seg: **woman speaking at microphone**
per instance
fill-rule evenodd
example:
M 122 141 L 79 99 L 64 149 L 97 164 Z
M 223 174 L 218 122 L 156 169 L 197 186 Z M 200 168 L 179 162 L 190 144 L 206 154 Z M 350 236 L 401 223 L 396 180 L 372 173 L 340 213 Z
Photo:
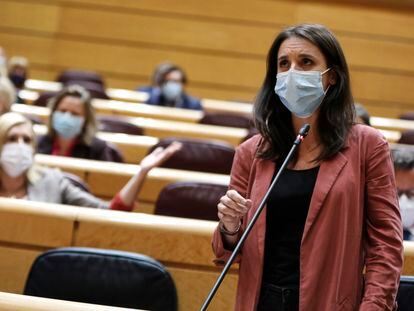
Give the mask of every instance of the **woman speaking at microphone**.
M 266 207 L 245 242 L 238 258 L 240 265 L 236 310 L 332 311 L 337 310 L 394 310 L 403 257 L 402 229 L 392 163 L 387 143 L 377 130 L 354 122 L 354 107 L 347 64 L 338 41 L 328 29 L 321 25 L 303 24 L 285 29 L 277 36 L 268 53 L 266 76 L 255 103 L 255 122 L 260 133 L 238 147 L 233 165 L 229 190 L 218 204 L 219 225 L 212 240 L 217 264 L 222 264 L 227 260 L 291 147 L 296 135 L 305 122 L 310 124 L 310 131 L 270 194 Z

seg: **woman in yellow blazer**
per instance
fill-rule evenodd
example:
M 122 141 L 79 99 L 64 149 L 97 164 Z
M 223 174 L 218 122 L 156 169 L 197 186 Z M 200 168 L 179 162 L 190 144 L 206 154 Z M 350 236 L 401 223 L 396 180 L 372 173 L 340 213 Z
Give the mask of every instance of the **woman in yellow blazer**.
M 213 247 L 217 264 L 224 264 L 265 193 L 292 144 L 296 134 L 304 123 L 311 124 L 311 130 L 269 197 L 267 205 L 245 243 L 238 258 L 240 265 L 236 310 L 332 311 L 337 310 L 394 310 L 403 257 L 402 230 L 393 170 L 387 143 L 376 129 L 354 123 L 354 109 L 347 65 L 339 43 L 331 32 L 322 25 L 304 24 L 285 29 L 276 38 L 268 54 L 267 73 L 255 104 L 255 121 L 260 133 L 237 148 L 229 190 L 218 205 L 219 225 L 213 237 Z

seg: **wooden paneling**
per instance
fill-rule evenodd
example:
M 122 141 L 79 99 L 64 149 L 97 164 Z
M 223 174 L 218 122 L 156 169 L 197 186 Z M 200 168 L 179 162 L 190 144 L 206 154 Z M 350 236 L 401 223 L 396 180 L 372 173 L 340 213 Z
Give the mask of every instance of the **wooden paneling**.
M 142 1 L 128 0 L 121 1 L 113 0 L 106 0 L 102 1 L 98 0 L 71 0 L 67 1 L 61 0 L 63 2 L 69 2 L 73 4 L 86 6 L 92 4 L 96 7 L 106 8 L 111 10 L 118 9 L 124 9 L 135 10 L 139 12 L 145 12 L 148 14 L 161 15 L 170 17 L 194 19 L 203 19 L 225 22 L 259 24 L 266 25 L 289 24 L 295 21 L 295 11 L 297 4 L 293 1 L 256 1 L 242 0 L 237 2 L 216 0 L 209 1 L 187 0 L 176 2 L 172 5 L 166 5 L 166 2 L 162 0 L 146 0 Z
M 42 251 L 38 250 L 22 249 L 10 246 L 0 246 L 0 291 L 3 291 L 17 293 L 23 293 L 25 283 L 32 264 L 35 259 Z M 16 226 L 20 224 L 11 222 Z M 31 233 L 36 234 L 36 230 Z M 0 305 L 0 310 L 4 310 L 1 307 Z
M 377 6 L 374 1 L 364 1 L 362 6 L 356 1 L 264 1 L 208 1 L 186 0 L 178 2 L 153 1 L 79 0 L 44 1 L 24 0 L 0 0 L 0 41 L 10 54 L 26 54 L 31 61 L 34 78 L 52 79 L 64 68 L 73 67 L 96 70 L 103 74 L 109 86 L 131 88 L 147 83 L 155 65 L 164 60 L 170 60 L 179 64 L 187 71 L 190 79 L 189 91 L 197 97 L 252 101 L 263 79 L 266 53 L 276 33 L 285 25 L 306 22 L 324 23 L 336 33 L 344 49 L 352 74 L 353 89 L 357 100 L 368 105 L 372 110 L 382 113 L 382 109 L 375 109 L 376 105 L 385 107 L 383 116 L 392 111 L 386 107 L 395 106 L 394 113 L 413 109 L 413 92 L 411 87 L 414 77 L 414 64 L 411 57 L 414 53 L 414 11 L 400 9 L 413 6 L 402 4 L 395 8 L 390 1 L 383 1 Z
M 210 290 L 213 286 L 218 276 L 218 272 L 213 272 L 207 271 L 203 272 L 186 269 L 169 267 L 168 269 L 174 279 L 178 292 L 185 293 L 193 293 L 188 295 L 181 295 L 179 302 L 179 310 L 198 310 L 202 305 Z M 233 310 L 236 297 L 237 280 L 238 278 L 236 272 L 229 272 L 211 304 L 208 310 Z M 199 290 L 194 291 L 195 288 Z
M 37 202 L 20 201 L 7 199 L 0 199 L 0 210 L 3 215 L 16 212 L 31 215 L 37 211 L 41 213 L 50 213 L 50 218 L 60 218 L 52 209 L 72 210 L 76 217 L 76 222 L 74 238 L 67 246 L 82 246 L 99 247 L 137 252 L 141 252 L 163 262 L 171 273 L 177 288 L 181 311 L 198 309 L 221 269 L 213 267 L 210 239 L 216 224 L 215 222 L 193 220 L 159 216 L 93 209 L 89 208 L 76 208 L 68 206 L 53 205 Z M 31 250 L 26 244 L 15 243 L 12 239 L 7 247 L 3 245 L 6 241 L 0 242 L 0 290 L 8 290 L 20 293 L 23 289 L 25 277 L 34 258 L 39 252 Z M 232 310 L 236 291 L 237 271 L 236 267 L 231 270 L 223 283 L 218 294 L 209 310 Z M 403 274 L 412 275 L 414 270 L 414 242 L 404 241 L 404 263 Z M 21 222 L 14 222 L 16 218 L 9 218 L 15 226 L 20 226 Z M 30 245 L 35 245 L 38 241 L 34 240 Z M 44 248 L 39 244 L 38 249 Z
M 73 238 L 61 246 L 81 246 L 123 250 L 142 253 L 162 262 L 171 273 L 176 285 L 180 310 L 193 310 L 200 306 L 221 270 L 213 265 L 213 254 L 211 248 L 211 237 L 217 222 L 185 219 L 87 208 L 79 208 L 46 203 L 0 199 L 0 213 L 2 217 L 6 216 L 12 226 L 20 227 L 21 222 L 14 217 L 7 217 L 7 213 L 13 216 L 17 212 L 28 218 L 37 213 L 45 214 L 49 213 L 51 224 L 62 217 L 52 209 L 70 211 L 75 218 Z M 39 253 L 49 247 L 44 248 L 36 236 L 40 228 L 29 227 L 33 238 L 30 242 L 30 234 L 23 242 L 18 242 L 10 235 L 0 241 L 0 289 L 19 293 L 23 291 L 25 281 L 32 262 Z M 234 301 L 237 285 L 237 266 L 230 270 L 229 275 L 223 283 L 217 296 L 209 310 L 231 310 L 234 306 Z
M 70 172 L 82 177 L 88 184 L 92 193 L 97 196 L 109 199 L 113 197 L 128 181 L 139 169 L 138 165 L 127 164 L 97 161 L 39 154 L 37 154 L 35 159 L 37 164 L 52 167 L 60 168 L 61 170 Z M 168 184 L 178 181 L 197 181 L 224 185 L 228 185 L 230 176 L 226 175 L 161 168 L 154 168 L 148 173 L 138 197 L 139 201 L 154 203 L 156 200 L 160 191 Z
M 71 243 L 73 235 L 75 217 L 76 213 L 73 209 L 50 205 L 43 209 L 37 210 L 27 206 L 24 202 L 17 200 L 11 202 L 6 200 L 0 200 L 0 241 L 5 241 L 15 243 L 19 243 L 27 245 L 33 245 L 45 247 L 57 247 Z

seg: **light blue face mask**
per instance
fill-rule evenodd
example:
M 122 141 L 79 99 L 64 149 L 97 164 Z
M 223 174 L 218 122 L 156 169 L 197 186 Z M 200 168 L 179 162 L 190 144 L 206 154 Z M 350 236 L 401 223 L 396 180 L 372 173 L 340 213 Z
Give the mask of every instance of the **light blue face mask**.
M 277 79 L 275 88 L 275 92 L 279 97 L 282 103 L 294 114 L 298 117 L 303 118 L 311 116 L 321 104 L 328 89 L 324 92 L 322 81 L 322 75 L 329 71 L 331 69 L 329 68 L 323 72 L 317 71 L 300 71 L 293 69 L 277 74 Z
M 162 85 L 161 90 L 163 94 L 167 99 L 171 101 L 175 100 L 181 95 L 182 91 L 183 88 L 181 83 L 180 82 L 172 81 L 168 81 Z
M 74 115 L 69 112 L 54 111 L 52 117 L 52 125 L 54 130 L 61 136 L 66 139 L 70 139 L 74 138 L 80 134 L 82 130 L 84 123 L 84 117 Z

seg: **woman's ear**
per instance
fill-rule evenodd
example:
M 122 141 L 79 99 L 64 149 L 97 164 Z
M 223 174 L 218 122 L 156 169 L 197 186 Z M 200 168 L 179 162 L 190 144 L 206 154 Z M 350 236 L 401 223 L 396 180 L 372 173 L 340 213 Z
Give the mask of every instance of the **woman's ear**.
M 336 71 L 332 70 L 331 69 L 328 73 L 329 77 L 328 80 L 330 85 L 335 85 L 337 81 L 337 75 Z

